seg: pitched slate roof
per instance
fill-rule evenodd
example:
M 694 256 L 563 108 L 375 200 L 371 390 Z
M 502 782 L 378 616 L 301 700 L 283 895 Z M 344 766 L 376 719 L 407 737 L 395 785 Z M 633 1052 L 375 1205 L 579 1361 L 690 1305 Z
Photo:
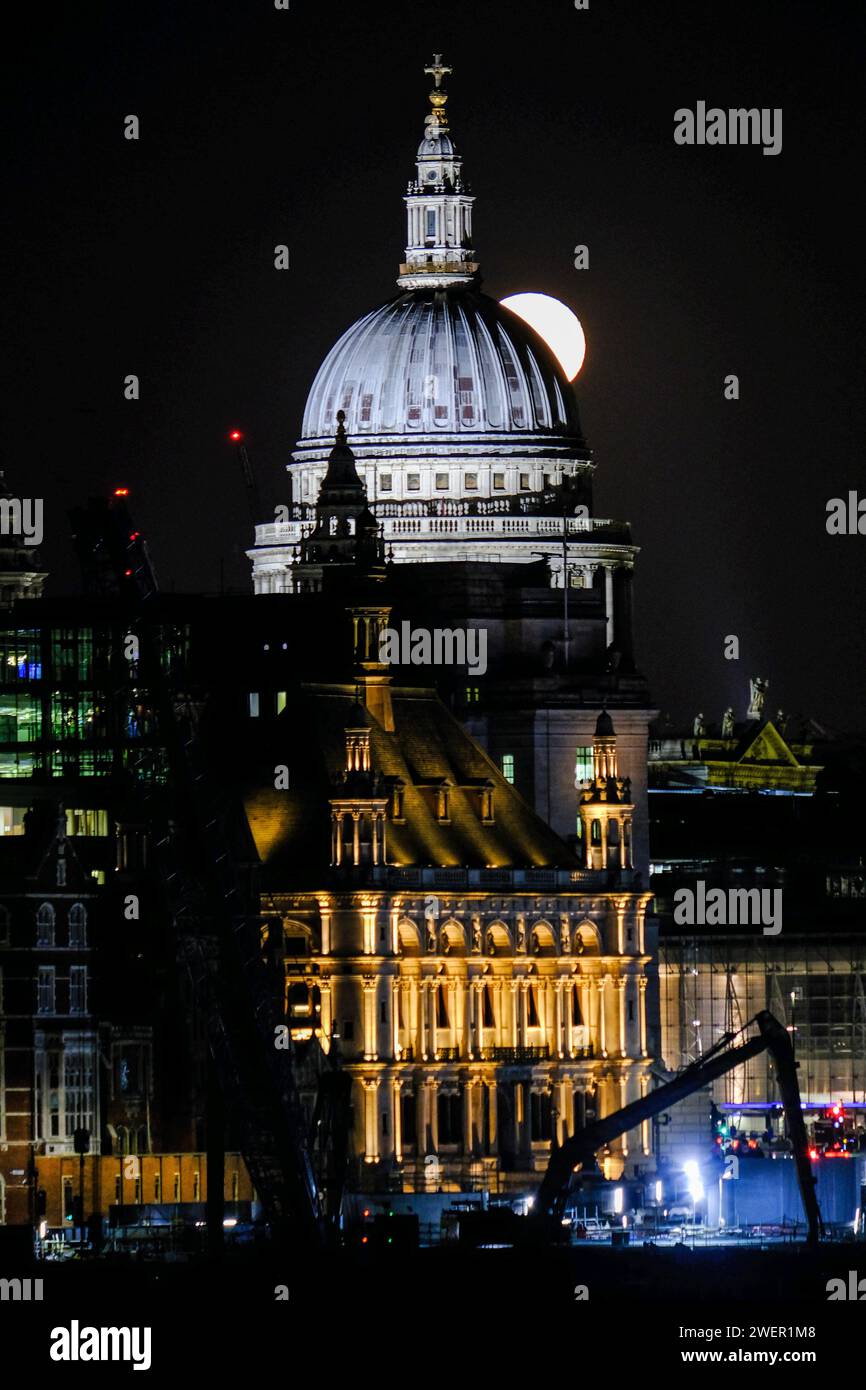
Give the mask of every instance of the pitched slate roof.
M 580 867 L 574 855 L 504 778 L 483 749 L 473 740 L 430 689 L 395 688 L 392 692 L 395 730 L 389 733 L 364 709 L 362 725 L 371 728 L 371 767 L 386 780 L 400 778 L 404 784 L 404 824 L 387 823 L 388 863 L 402 865 Z M 335 785 L 345 765 L 345 728 L 361 726 L 354 685 L 301 685 L 279 718 L 270 757 L 246 777 L 243 794 L 246 813 L 264 869 L 265 887 L 286 889 L 321 883 L 329 877 L 330 843 L 329 797 L 340 794 Z M 449 824 L 437 820 L 437 788 L 450 782 Z M 482 822 L 481 790 L 488 782 L 493 787 L 494 823 Z M 289 768 L 289 790 L 275 790 L 273 767 L 282 762 Z

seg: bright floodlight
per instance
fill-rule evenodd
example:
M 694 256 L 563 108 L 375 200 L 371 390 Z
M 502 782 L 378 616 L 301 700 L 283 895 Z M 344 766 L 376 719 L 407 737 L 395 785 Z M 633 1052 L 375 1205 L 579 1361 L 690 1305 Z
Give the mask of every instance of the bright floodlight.
M 586 348 L 585 336 L 580 322 L 571 309 L 557 299 L 542 293 L 528 292 L 508 296 L 500 302 L 528 323 L 547 343 L 559 361 L 568 380 L 573 380 L 580 370 L 584 360 Z
M 690 1195 L 695 1202 L 700 1201 L 704 1195 L 704 1190 L 700 1174 L 699 1164 L 693 1160 L 688 1160 L 683 1165 L 683 1170 L 686 1176 Z

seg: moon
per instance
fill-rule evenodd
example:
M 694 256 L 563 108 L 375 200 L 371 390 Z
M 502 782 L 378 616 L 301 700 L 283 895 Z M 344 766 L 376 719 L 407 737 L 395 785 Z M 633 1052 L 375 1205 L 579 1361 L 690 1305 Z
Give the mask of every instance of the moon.
M 568 380 L 573 381 L 583 365 L 586 349 L 586 340 L 580 321 L 569 307 L 554 297 L 539 292 L 527 292 L 508 296 L 500 302 L 529 324 L 546 342 L 557 358 Z

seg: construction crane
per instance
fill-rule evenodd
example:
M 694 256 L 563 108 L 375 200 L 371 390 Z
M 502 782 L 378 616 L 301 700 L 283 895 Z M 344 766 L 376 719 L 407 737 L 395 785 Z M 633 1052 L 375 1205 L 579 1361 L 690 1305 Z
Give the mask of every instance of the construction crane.
M 726 1035 L 703 1058 L 684 1069 L 674 1079 L 627 1106 L 584 1127 L 553 1151 L 533 1205 L 534 1217 L 548 1238 L 555 1239 L 560 1230 L 571 1177 L 579 1167 L 585 1171 L 594 1169 L 596 1153 L 600 1148 L 762 1052 L 768 1051 L 773 1058 L 793 1152 L 810 1245 L 817 1245 L 823 1230 L 809 1155 L 809 1144 L 801 1106 L 793 1049 L 787 1031 L 769 1011 L 761 1011 L 751 1022 L 757 1024 L 759 1034 L 738 1043 L 735 1035 Z
M 236 428 L 230 431 L 228 437 L 230 442 L 236 447 L 240 464 L 242 476 L 250 510 L 250 518 L 254 526 L 261 523 L 263 519 L 261 498 L 256 478 L 244 439 L 243 432 Z

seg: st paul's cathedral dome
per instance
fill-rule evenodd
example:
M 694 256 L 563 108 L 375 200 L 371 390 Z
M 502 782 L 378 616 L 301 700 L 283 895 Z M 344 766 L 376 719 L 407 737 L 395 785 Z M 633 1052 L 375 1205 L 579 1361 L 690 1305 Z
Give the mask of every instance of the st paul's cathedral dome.
M 399 294 L 350 326 L 325 357 L 309 391 L 300 435 L 287 468 L 292 495 L 278 520 L 256 526 L 256 547 L 250 551 L 256 593 L 290 592 L 300 547 L 314 522 L 315 508 L 342 411 L 346 439 L 391 560 L 510 560 L 529 563 L 547 555 L 552 586 L 563 584 L 562 537 L 565 511 L 580 561 L 571 583 L 590 585 L 599 566 L 631 564 L 633 553 L 624 524 L 592 518 L 592 459 L 582 433 L 573 388 L 550 346 L 523 319 L 482 291 L 472 232 L 473 201 L 449 128 L 442 79 L 449 70 L 438 57 L 427 71 L 434 79 L 423 136 L 417 148 L 415 175 L 405 193 L 407 239 L 398 278 Z

